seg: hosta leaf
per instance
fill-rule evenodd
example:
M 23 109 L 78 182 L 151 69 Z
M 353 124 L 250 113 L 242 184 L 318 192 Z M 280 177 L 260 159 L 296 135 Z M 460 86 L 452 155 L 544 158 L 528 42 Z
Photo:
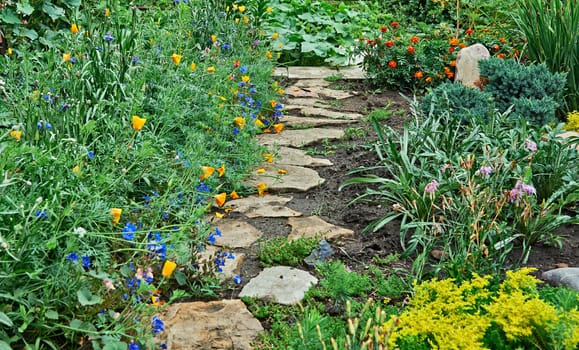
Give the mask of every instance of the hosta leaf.
M 53 20 L 55 20 L 65 15 L 65 13 L 64 9 L 53 4 L 49 2 L 45 1 L 42 7 L 43 12 L 44 12 Z
M 22 23 L 20 18 L 15 12 L 8 8 L 4 8 L 0 14 L 0 20 L 1 20 L 6 24 L 18 24 Z

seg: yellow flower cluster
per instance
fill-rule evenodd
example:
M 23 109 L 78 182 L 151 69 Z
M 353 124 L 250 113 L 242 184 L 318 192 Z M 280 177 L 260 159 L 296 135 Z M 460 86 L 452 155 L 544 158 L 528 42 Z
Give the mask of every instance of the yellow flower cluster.
M 491 325 L 495 324 L 503 331 L 508 341 L 515 340 L 528 341 L 536 345 L 542 335 L 548 334 L 548 344 L 557 343 L 555 347 L 563 349 L 575 349 L 579 343 L 579 310 L 575 309 L 568 311 L 558 309 L 538 297 L 536 286 L 541 282 L 529 274 L 533 269 L 525 268 L 509 273 L 497 292 L 493 292 L 489 285 L 490 276 L 482 277 L 476 275 L 469 281 L 458 284 L 452 279 L 427 281 L 415 287 L 415 293 L 408 308 L 397 318 L 392 318 L 382 325 L 380 339 L 391 348 L 395 348 L 400 339 L 410 337 L 426 342 L 434 349 L 487 349 L 484 344 L 484 336 Z
M 567 122 L 564 127 L 565 130 L 572 131 L 578 131 L 579 133 L 579 111 L 568 112 L 570 113 L 567 116 Z

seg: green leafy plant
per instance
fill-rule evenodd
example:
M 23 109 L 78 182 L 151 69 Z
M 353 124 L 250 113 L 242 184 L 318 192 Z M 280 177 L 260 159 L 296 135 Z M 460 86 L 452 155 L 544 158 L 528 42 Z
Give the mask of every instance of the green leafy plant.
M 527 53 L 532 61 L 545 64 L 551 73 L 566 72 L 566 89 L 565 93 L 566 109 L 570 111 L 579 109 L 579 69 L 576 64 L 579 57 L 579 40 L 576 29 L 579 25 L 579 8 L 574 0 L 557 0 L 549 1 L 547 7 L 544 2 L 537 0 L 522 0 L 517 3 L 515 18 L 518 25 L 527 39 Z
M 319 240 L 316 238 L 300 238 L 293 240 L 289 240 L 283 237 L 278 237 L 276 238 L 258 242 L 258 258 L 263 266 L 283 265 L 292 266 L 296 266 L 302 263 L 304 258 L 308 256 L 317 245 Z
M 347 271 L 345 265 L 339 261 L 334 261 L 328 263 L 317 265 L 316 270 L 322 277 L 320 284 L 323 293 L 327 293 L 329 297 L 337 301 L 344 302 L 348 299 L 357 296 L 362 296 L 372 287 L 368 277 L 354 272 Z

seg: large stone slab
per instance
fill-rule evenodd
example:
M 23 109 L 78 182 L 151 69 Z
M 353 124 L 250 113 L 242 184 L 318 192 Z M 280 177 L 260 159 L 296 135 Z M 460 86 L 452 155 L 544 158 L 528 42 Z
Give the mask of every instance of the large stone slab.
M 204 302 L 177 303 L 169 306 L 159 318 L 165 323 L 165 331 L 160 333 L 157 337 L 159 343 L 164 342 L 169 350 L 235 349 L 246 350 L 254 349 L 250 344 L 254 341 L 258 334 L 264 330 L 259 321 L 253 317 L 241 300 L 227 300 Z
M 278 157 L 275 158 L 274 163 L 280 166 L 290 165 L 311 167 L 330 166 L 334 164 L 330 160 L 321 158 L 315 158 L 311 156 L 307 155 L 305 151 L 299 149 L 287 147 L 280 147 L 277 152 Z
M 301 216 L 301 213 L 284 206 L 293 198 L 291 197 L 284 197 L 273 195 L 268 195 L 266 196 L 252 196 L 245 198 L 235 200 L 228 202 L 228 206 L 250 218 L 261 217 L 290 217 Z
M 332 84 L 333 83 L 329 81 L 324 79 L 300 79 L 302 80 L 297 80 L 293 86 L 304 88 L 307 88 L 317 86 L 326 87 Z
M 252 176 L 244 182 L 247 185 L 253 187 L 260 183 L 265 183 L 267 186 L 267 191 L 277 192 L 300 191 L 304 192 L 316 187 L 324 183 L 325 179 L 321 178 L 316 171 L 308 168 L 288 165 L 283 166 L 283 170 L 287 173 L 279 176 L 278 169 L 274 164 L 269 164 L 264 166 L 265 172 Z
M 311 107 L 303 107 L 300 111 L 304 116 L 309 117 L 322 117 L 335 119 L 358 120 L 365 116 L 360 114 L 347 112 L 340 112 L 328 109 L 323 108 Z
M 459 82 L 468 87 L 481 87 L 479 68 L 478 63 L 480 60 L 489 58 L 490 54 L 488 50 L 484 45 L 478 43 L 462 49 L 458 52 L 456 59 L 456 74 L 455 81 Z
M 541 277 L 545 280 L 554 285 L 564 285 L 579 291 L 579 267 L 565 267 L 551 270 L 543 272 Z
M 340 73 L 337 68 L 330 67 L 316 66 L 312 67 L 298 66 L 294 66 L 292 67 L 288 67 L 288 79 L 323 79 L 329 77 L 335 76 Z
M 294 85 L 285 89 L 285 94 L 288 96 L 298 98 L 305 98 L 303 97 L 312 98 L 318 98 L 319 96 L 317 93 L 309 91 L 307 88 L 301 88 L 297 86 Z
M 296 147 L 301 147 L 317 143 L 327 139 L 334 140 L 342 138 L 345 134 L 344 130 L 337 128 L 311 128 L 313 129 L 293 130 L 285 130 L 279 134 L 275 134 L 269 133 L 256 135 L 256 138 L 259 144 L 268 146 L 269 145 L 289 146 Z
M 270 300 L 277 303 L 287 305 L 294 304 L 303 299 L 305 292 L 312 286 L 318 283 L 318 279 L 305 271 L 290 267 L 279 266 L 264 269 L 259 275 L 249 281 L 244 287 L 238 296 L 243 297 L 256 297 L 261 299 Z
M 290 98 L 284 105 L 284 110 L 286 111 L 295 109 L 299 109 L 305 106 L 313 107 L 328 108 L 332 107 L 326 101 L 314 98 L 308 98 L 299 97 L 295 98 Z
M 323 238 L 328 240 L 341 237 L 354 235 L 354 231 L 331 224 L 323 220 L 317 216 L 309 216 L 311 217 L 291 218 L 288 219 L 288 223 L 292 228 L 291 232 L 288 237 L 288 239 L 292 240 L 303 237 L 308 238 L 312 237 Z
M 258 240 L 264 234 L 253 226 L 246 222 L 232 219 L 221 219 L 217 225 L 222 233 L 222 237 L 216 237 L 215 245 L 218 246 L 233 248 L 248 248 Z
M 218 278 L 223 281 L 232 280 L 234 276 L 239 275 L 241 266 L 245 260 L 245 253 L 234 253 L 234 260 L 226 257 L 223 260 L 225 265 L 220 267 L 222 271 L 217 273 Z M 216 258 L 218 253 L 221 249 L 215 246 L 206 246 L 204 251 L 199 254 L 199 260 L 201 263 L 210 261 Z
M 348 125 L 360 122 L 358 120 L 336 119 L 324 118 L 304 117 L 292 116 L 288 115 L 283 117 L 283 122 L 285 126 L 290 127 L 312 127 L 331 126 Z

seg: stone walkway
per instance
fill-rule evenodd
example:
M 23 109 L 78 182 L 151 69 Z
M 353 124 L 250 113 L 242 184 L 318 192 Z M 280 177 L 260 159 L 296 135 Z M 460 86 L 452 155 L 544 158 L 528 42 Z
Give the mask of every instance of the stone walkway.
M 276 70 L 275 75 L 291 79 L 295 83 L 285 89 L 288 100 L 285 106 L 284 131 L 279 134 L 261 134 L 257 136 L 258 142 L 268 148 L 269 152 L 276 155 L 272 162 L 261 164 L 259 173 L 246 180 L 247 186 L 255 186 L 259 183 L 266 183 L 268 194 L 263 196 L 253 196 L 227 202 L 225 206 L 247 218 L 284 218 L 291 229 L 288 239 L 295 239 L 299 237 L 317 237 L 335 240 L 355 233 L 351 230 L 333 225 L 316 216 L 306 216 L 285 206 L 292 200 L 291 192 L 304 192 L 321 185 L 324 181 L 315 168 L 333 165 L 329 160 L 310 156 L 301 148 L 327 140 L 335 140 L 344 136 L 344 128 L 359 122 L 361 114 L 336 112 L 328 102 L 353 96 L 351 92 L 328 89 L 330 83 L 323 78 L 338 75 L 343 79 L 363 79 L 363 73 L 358 67 L 338 70 L 321 67 L 290 67 Z M 293 304 L 301 300 L 308 289 L 317 283 L 317 279 L 306 271 L 284 266 L 275 266 L 264 270 L 246 283 L 236 299 L 206 302 L 177 303 L 170 306 L 160 317 L 165 323 L 165 331 L 158 335 L 159 342 L 164 342 L 169 350 L 232 349 L 252 349 L 251 343 L 263 329 L 260 323 L 249 312 L 239 298 L 249 296 L 284 304 Z M 243 220 L 224 218 L 216 222 L 222 235 L 202 253 L 202 260 L 212 259 L 219 250 L 224 248 L 233 253 L 233 259 L 226 259 L 219 277 L 228 282 L 240 273 L 245 257 L 243 251 L 257 243 L 264 233 Z
M 341 138 L 346 127 L 359 122 L 362 115 L 358 114 L 335 112 L 329 101 L 352 97 L 352 92 L 328 89 L 330 83 L 323 78 L 338 76 L 342 79 L 363 79 L 363 72 L 358 68 L 335 69 L 319 67 L 291 67 L 278 69 L 275 75 L 291 79 L 295 83 L 286 89 L 288 100 L 285 105 L 284 130 L 281 134 L 259 134 L 257 140 L 276 156 L 272 162 L 261 164 L 259 173 L 245 181 L 250 187 L 265 182 L 269 194 L 262 196 L 253 196 L 227 202 L 226 207 L 246 218 L 284 218 L 291 229 L 287 239 L 302 237 L 321 237 L 334 240 L 355 234 L 351 230 L 333 225 L 316 216 L 307 216 L 286 206 L 292 199 L 292 192 L 304 192 L 321 185 L 326 180 L 319 176 L 315 168 L 333 165 L 328 159 L 310 157 L 302 148 L 309 145 Z M 165 331 L 158 335 L 159 342 L 164 342 L 169 350 L 252 349 L 251 344 L 263 329 L 259 321 L 253 317 L 239 297 L 249 296 L 284 304 L 293 304 L 301 300 L 308 289 L 317 283 L 317 279 L 307 271 L 283 266 L 267 268 L 249 280 L 235 298 L 220 301 L 177 303 L 170 306 L 161 317 L 165 324 Z M 225 249 L 233 253 L 233 258 L 225 259 L 220 276 L 226 282 L 239 275 L 245 259 L 244 251 L 256 244 L 260 238 L 266 234 L 242 219 L 223 218 L 215 222 L 222 234 L 202 255 L 202 260 L 212 259 L 218 251 Z M 579 290 L 579 268 L 568 268 L 546 273 L 543 279 L 551 279 L 556 283 L 566 283 Z

